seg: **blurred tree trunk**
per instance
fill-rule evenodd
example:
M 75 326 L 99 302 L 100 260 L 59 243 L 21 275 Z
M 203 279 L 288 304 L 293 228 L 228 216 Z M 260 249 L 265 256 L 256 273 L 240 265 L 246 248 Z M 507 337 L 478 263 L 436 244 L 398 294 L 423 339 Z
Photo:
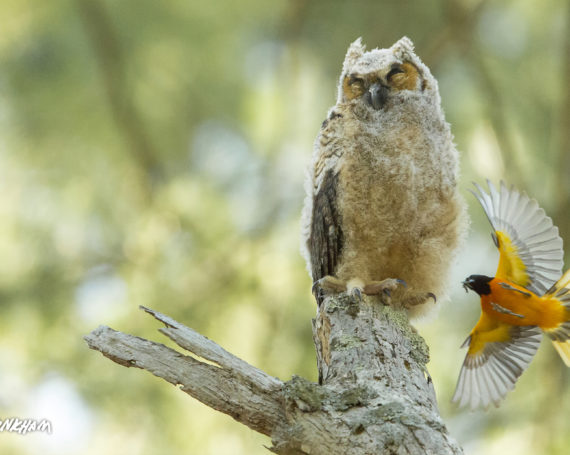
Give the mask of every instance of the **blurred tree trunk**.
M 432 383 L 425 366 L 429 358 L 427 345 L 409 324 L 404 310 L 397 309 L 397 305 L 387 306 L 368 298 L 359 304 L 344 295 L 326 297 L 313 321 L 313 332 L 317 353 L 320 385 L 296 376 L 286 383 L 268 375 L 229 353 L 212 341 L 168 317 L 152 310 L 142 308 L 167 326 L 159 330 L 193 355 L 188 356 L 159 344 L 101 326 L 86 337 L 87 344 L 123 366 L 143 368 L 175 385 L 181 385 L 182 390 L 211 407 L 225 413 L 254 430 L 271 437 L 273 445 L 270 450 L 279 454 L 461 454 L 462 450 L 449 435 L 439 415 Z
M 570 4 L 567 4 L 566 17 L 565 38 L 563 43 L 562 62 L 562 79 L 561 93 L 560 132 L 560 139 L 559 162 L 555 192 L 558 197 L 558 209 L 555 217 L 558 221 L 562 238 L 568 239 L 570 236 L 570 218 L 568 215 L 568 208 L 570 205 L 570 180 L 568 176 L 570 172 L 570 84 L 568 84 L 567 79 L 570 69 Z

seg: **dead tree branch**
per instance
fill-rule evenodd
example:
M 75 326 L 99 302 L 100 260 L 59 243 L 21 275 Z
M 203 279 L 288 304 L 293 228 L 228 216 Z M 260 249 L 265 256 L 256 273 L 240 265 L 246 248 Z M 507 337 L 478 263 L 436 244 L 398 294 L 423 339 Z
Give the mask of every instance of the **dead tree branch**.
M 321 385 L 297 377 L 285 382 L 270 376 L 231 354 L 212 341 L 167 316 L 147 308 L 140 307 L 166 325 L 160 331 L 192 355 L 186 355 L 163 345 L 101 326 L 85 337 L 88 345 L 120 365 L 144 369 L 174 385 L 180 385 L 183 391 L 211 407 L 229 415 L 239 422 L 272 438 L 272 451 L 281 454 L 350 454 L 461 454 L 462 450 L 449 435 L 439 415 L 432 384 L 425 366 L 429 358 L 426 343 L 409 325 L 405 311 L 370 300 L 358 304 L 345 295 L 326 298 L 312 323 Z

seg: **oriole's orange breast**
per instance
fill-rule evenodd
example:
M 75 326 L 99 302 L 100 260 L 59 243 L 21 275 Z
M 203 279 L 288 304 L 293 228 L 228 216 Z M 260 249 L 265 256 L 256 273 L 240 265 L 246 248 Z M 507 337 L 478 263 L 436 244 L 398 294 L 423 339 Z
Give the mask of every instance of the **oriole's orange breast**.
M 531 325 L 536 325 L 544 329 L 554 328 L 566 318 L 565 309 L 557 299 L 549 297 L 540 297 L 528 290 L 513 283 L 507 282 L 506 280 L 494 278 L 490 283 L 491 290 L 490 294 L 481 296 L 481 300 L 482 310 L 490 317 L 496 320 L 512 325 L 524 326 Z M 505 284 L 513 288 L 509 289 L 505 288 Z

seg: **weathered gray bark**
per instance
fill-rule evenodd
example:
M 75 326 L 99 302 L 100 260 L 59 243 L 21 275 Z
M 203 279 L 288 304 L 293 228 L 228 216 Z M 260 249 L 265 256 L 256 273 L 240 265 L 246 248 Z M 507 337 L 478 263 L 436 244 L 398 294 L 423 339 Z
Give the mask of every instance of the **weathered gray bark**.
M 168 317 L 150 309 L 142 308 L 167 326 L 159 330 L 193 355 L 185 355 L 163 345 L 101 326 L 85 337 L 90 348 L 98 350 L 112 360 L 124 366 L 145 369 L 175 385 L 181 385 L 182 390 L 211 407 L 225 413 L 254 430 L 272 437 L 272 451 L 281 454 L 461 454 L 462 450 L 448 434 L 438 412 L 434 391 L 425 366 L 429 358 L 427 345 L 408 323 L 405 311 L 382 305 L 371 298 L 357 304 L 345 295 L 327 297 L 312 322 L 321 384 L 316 384 L 299 377 L 286 382 L 270 376 L 229 353 L 210 340 Z

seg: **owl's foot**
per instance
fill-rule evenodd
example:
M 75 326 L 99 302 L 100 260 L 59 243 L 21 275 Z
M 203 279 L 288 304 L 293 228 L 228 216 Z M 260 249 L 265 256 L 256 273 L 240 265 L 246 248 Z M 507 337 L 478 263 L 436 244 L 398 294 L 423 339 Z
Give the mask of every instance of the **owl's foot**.
M 313 295 L 317 298 L 323 293 L 340 293 L 346 291 L 354 301 L 362 302 L 363 287 L 360 280 L 351 280 L 347 282 L 339 279 L 333 276 L 327 275 L 313 283 L 312 290 Z
M 362 301 L 362 295 L 376 295 L 381 294 L 384 303 L 388 303 L 391 293 L 401 286 L 406 287 L 407 285 L 403 280 L 390 278 L 379 281 L 371 281 L 366 283 L 362 280 L 356 278 L 352 279 L 347 282 L 329 275 L 322 278 L 315 282 L 312 287 L 312 294 L 317 295 L 320 291 L 338 293 L 346 291 L 354 301 Z
M 399 288 L 400 286 L 407 287 L 406 282 L 399 279 L 390 278 L 380 281 L 372 281 L 365 284 L 363 290 L 366 295 L 377 295 L 382 293 L 390 297 L 392 292 Z
M 347 283 L 333 276 L 328 275 L 314 282 L 312 286 L 312 293 L 314 294 L 320 291 L 320 290 L 324 291 L 335 292 L 341 292 L 345 291 L 347 287 Z
M 407 285 L 403 280 L 390 278 L 379 281 L 373 281 L 365 282 L 356 278 L 348 281 L 346 288 L 349 295 L 355 300 L 362 301 L 362 294 L 369 295 L 381 295 L 383 303 L 388 304 L 391 296 L 391 293 L 401 286 L 406 287 Z
M 437 299 L 434 293 L 429 292 L 427 293 L 411 293 L 404 296 L 402 300 L 402 306 L 407 309 L 426 303 L 429 299 L 433 299 L 434 304 L 437 303 Z

